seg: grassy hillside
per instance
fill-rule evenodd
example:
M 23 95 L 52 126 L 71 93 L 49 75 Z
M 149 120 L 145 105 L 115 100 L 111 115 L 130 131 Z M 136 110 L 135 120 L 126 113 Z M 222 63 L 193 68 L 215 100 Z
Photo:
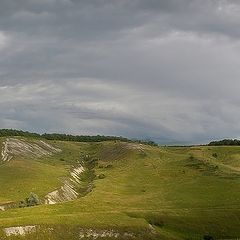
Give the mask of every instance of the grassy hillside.
M 62 184 L 62 180 L 68 176 L 70 168 L 86 155 L 90 156 L 95 162 L 94 172 L 93 189 L 88 194 L 73 201 L 61 203 L 54 205 L 42 205 L 34 207 L 12 209 L 0 212 L 1 239 L 94 239 L 94 235 L 101 239 L 203 239 L 203 237 L 212 236 L 216 239 L 238 239 L 240 235 L 240 193 L 239 189 L 240 179 L 240 147 L 216 147 L 212 146 L 200 147 L 158 147 L 143 145 L 135 143 L 125 143 L 114 141 L 99 143 L 82 143 L 50 141 L 51 144 L 63 150 L 51 156 L 38 158 L 16 157 L 10 161 L 0 165 L 0 203 L 20 200 L 34 192 L 42 197 Z M 6 236 L 4 229 L 13 226 L 27 226 L 36 225 L 36 231 L 22 236 Z M 83 177 L 90 180 L 90 173 L 88 172 Z

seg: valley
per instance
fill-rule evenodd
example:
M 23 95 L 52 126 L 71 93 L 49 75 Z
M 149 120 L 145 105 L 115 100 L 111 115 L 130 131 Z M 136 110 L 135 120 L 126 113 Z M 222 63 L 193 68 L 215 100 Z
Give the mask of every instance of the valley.
M 203 239 L 209 237 L 216 239 L 238 239 L 240 235 L 240 193 L 239 189 L 240 179 L 240 146 L 203 146 L 181 147 L 164 147 L 152 146 L 144 144 L 119 141 L 87 142 L 61 141 L 27 137 L 1 137 L 0 146 L 2 150 L 2 158 L 0 168 L 0 206 L 0 239 L 130 239 Z M 18 203 L 28 197 L 30 193 L 36 194 L 40 200 L 40 204 L 32 207 L 19 207 Z

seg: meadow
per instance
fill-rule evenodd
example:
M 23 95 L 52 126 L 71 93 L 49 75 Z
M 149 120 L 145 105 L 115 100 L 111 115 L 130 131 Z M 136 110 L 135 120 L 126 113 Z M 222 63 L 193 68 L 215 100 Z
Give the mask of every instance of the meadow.
M 42 198 L 49 192 L 60 187 L 64 178 L 69 175 L 69 169 L 86 155 L 90 156 L 95 162 L 93 171 L 95 177 L 91 179 L 93 187 L 90 192 L 75 200 L 54 205 L 42 205 L 31 207 L 9 209 L 5 211 L 0 211 L 0 239 L 82 239 L 79 234 L 86 230 L 97 231 L 110 230 L 118 233 L 118 239 L 240 239 L 240 146 L 226 146 L 160 147 L 134 143 L 128 143 L 119 141 L 93 142 L 89 143 L 56 141 L 47 141 L 54 146 L 60 148 L 63 152 L 39 158 L 35 158 L 24 156 L 15 156 L 11 161 L 0 164 L 0 204 L 22 200 L 32 191 Z M 27 226 L 35 224 L 38 228 L 36 233 L 27 234 L 23 236 L 6 236 L 4 232 L 5 228 L 16 226 Z M 109 235 L 98 239 L 117 239 Z M 0 144 L 5 140 L 1 137 Z M 91 236 L 85 239 L 95 239 Z M 28 137 L 29 142 L 34 141 Z M 88 179 L 88 173 L 84 177 Z

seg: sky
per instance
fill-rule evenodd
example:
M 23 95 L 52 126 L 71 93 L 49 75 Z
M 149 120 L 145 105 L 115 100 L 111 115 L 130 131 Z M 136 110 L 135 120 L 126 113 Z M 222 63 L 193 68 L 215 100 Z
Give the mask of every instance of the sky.
M 162 143 L 204 143 L 215 139 L 240 137 L 240 0 L 59 0 L 0 0 L 0 128 L 15 128 L 42 133 L 49 132 L 93 135 L 98 134 L 124 136 L 131 138 L 150 139 Z

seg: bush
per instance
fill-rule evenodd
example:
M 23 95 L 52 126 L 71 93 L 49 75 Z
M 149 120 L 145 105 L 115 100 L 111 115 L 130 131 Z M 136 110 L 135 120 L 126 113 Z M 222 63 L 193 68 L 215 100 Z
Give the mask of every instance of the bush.
M 106 168 L 112 168 L 114 166 L 111 164 L 109 164 L 104 167 Z
M 29 197 L 25 199 L 26 205 L 27 207 L 39 205 L 40 203 L 39 197 L 34 193 L 30 193 L 30 196 Z
M 100 174 L 99 176 L 98 174 L 98 179 L 104 179 L 106 177 L 105 174 Z
M 40 202 L 38 195 L 37 197 L 37 194 L 33 193 L 30 193 L 29 197 L 28 197 L 24 200 L 20 201 L 18 205 L 19 208 L 29 207 L 39 205 L 41 204 L 41 200 Z
M 205 240 L 214 240 L 214 238 L 210 235 L 204 235 L 203 238 Z
M 192 155 L 190 155 L 189 160 L 191 161 L 195 160 L 194 156 Z
M 19 208 L 23 208 L 26 207 L 26 202 L 24 201 L 20 201 L 19 204 Z
M 157 215 L 151 215 L 146 218 L 146 219 L 148 222 L 150 224 L 161 228 L 164 227 L 164 222 L 161 216 Z
M 217 153 L 213 153 L 212 155 L 213 157 L 217 158 Z
M 109 165 L 99 165 L 98 168 L 107 168 L 105 169 L 109 168 L 112 168 L 114 166 L 111 164 L 107 164 Z

